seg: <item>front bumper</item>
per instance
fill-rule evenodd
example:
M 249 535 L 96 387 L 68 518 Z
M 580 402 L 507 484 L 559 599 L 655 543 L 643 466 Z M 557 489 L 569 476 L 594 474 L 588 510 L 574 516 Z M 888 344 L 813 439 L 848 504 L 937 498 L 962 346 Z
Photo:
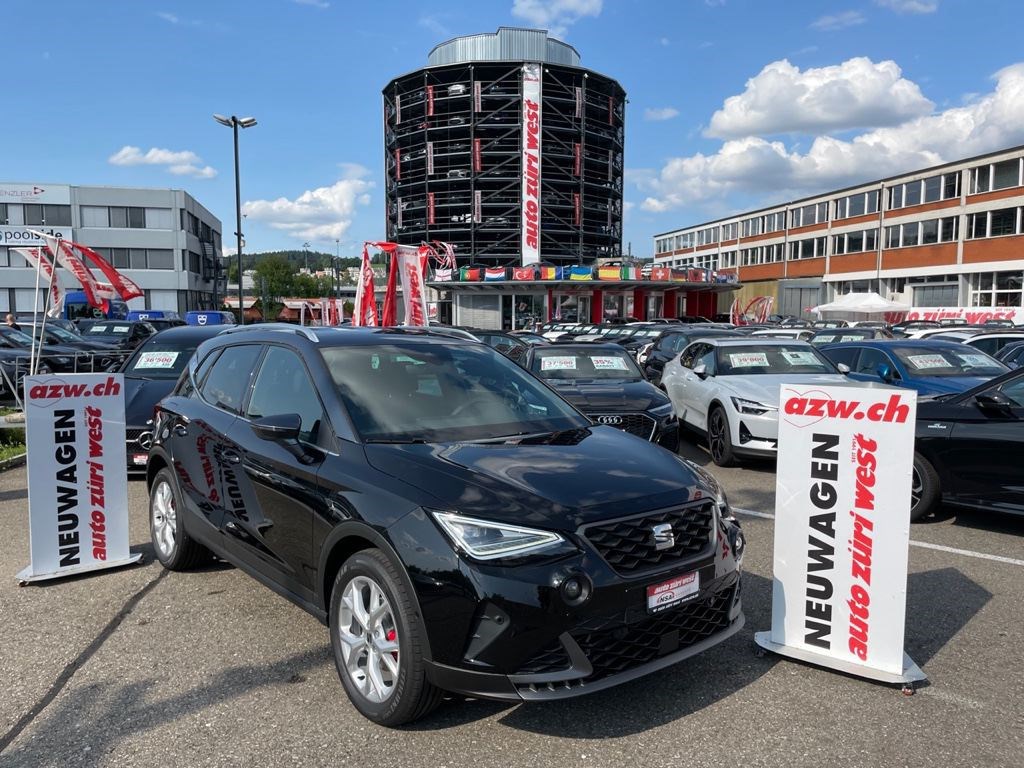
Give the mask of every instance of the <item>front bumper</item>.
M 778 411 L 770 411 L 766 414 L 762 415 L 745 414 L 734 411 L 730 416 L 730 426 L 733 449 L 736 454 L 756 457 L 773 458 L 777 455 L 778 437 Z
M 469 696 L 514 701 L 560 699 L 597 691 L 646 675 L 695 655 L 728 638 L 743 626 L 740 569 L 743 547 L 742 531 L 736 521 L 721 518 L 716 506 L 707 498 L 687 504 L 583 526 L 570 537 L 580 551 L 544 562 L 498 565 L 458 559 L 447 572 L 411 572 L 430 640 L 431 658 L 427 663 L 428 678 L 440 688 Z M 695 577 L 700 588 L 666 609 L 651 613 L 652 588 L 683 577 Z M 670 521 L 675 538 L 672 550 L 655 551 L 653 541 L 633 534 Z M 571 576 L 587 583 L 587 599 L 568 600 L 563 587 Z

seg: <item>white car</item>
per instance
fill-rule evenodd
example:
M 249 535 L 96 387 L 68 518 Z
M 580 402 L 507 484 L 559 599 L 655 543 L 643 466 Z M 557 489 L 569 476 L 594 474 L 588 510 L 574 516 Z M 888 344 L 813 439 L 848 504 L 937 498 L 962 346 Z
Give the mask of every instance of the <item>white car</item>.
M 805 328 L 777 328 L 775 329 L 766 329 L 754 331 L 751 335 L 753 337 L 762 338 L 766 337 L 769 338 L 792 339 L 807 341 L 817 332 L 815 329 Z
M 779 395 L 781 384 L 849 386 L 850 382 L 831 362 L 806 341 L 758 338 L 709 337 L 697 340 L 685 347 L 680 355 L 665 365 L 662 383 L 673 404 L 676 415 L 682 425 L 707 436 L 712 459 L 718 466 L 730 466 L 741 456 L 774 457 L 777 452 Z

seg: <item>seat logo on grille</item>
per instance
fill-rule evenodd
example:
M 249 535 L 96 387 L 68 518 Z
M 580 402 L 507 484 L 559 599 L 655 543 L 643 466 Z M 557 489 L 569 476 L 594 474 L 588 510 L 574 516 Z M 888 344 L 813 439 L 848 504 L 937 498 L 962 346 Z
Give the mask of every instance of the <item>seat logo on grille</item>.
M 613 415 L 604 415 L 602 416 L 597 416 L 595 420 L 599 424 L 612 426 L 621 425 L 623 421 L 622 417 Z
M 673 548 L 675 544 L 675 538 L 671 523 L 663 523 L 651 527 L 655 550 L 659 551 Z

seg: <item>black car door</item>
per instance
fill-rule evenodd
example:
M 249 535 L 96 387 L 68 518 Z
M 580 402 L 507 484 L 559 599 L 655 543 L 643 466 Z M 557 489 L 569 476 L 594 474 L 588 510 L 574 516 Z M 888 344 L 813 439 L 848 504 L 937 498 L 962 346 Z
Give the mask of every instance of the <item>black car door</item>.
M 251 373 L 261 351 L 260 345 L 247 344 L 229 347 L 213 352 L 200 362 L 190 380 L 184 379 L 176 394 L 160 403 L 164 415 L 161 423 L 178 477 L 186 511 L 201 524 L 198 538 L 217 537 L 222 521 L 225 505 L 224 473 L 230 462 L 231 454 L 227 436 L 240 411 L 242 399 L 248 387 Z
M 943 447 L 942 463 L 949 476 L 943 484 L 955 501 L 977 507 L 985 507 L 1024 514 L 1024 387 L 1024 377 L 1016 377 L 1002 385 L 965 400 L 960 406 L 960 412 Z M 998 392 L 1009 401 L 1005 407 L 984 403 L 984 396 Z
M 227 504 L 222 528 L 225 535 L 225 548 L 237 561 L 305 600 L 312 599 L 317 564 L 312 559 L 312 518 L 323 505 L 317 484 L 317 475 L 328 450 L 334 448 L 334 437 L 319 396 L 308 371 L 299 354 L 285 347 L 269 345 L 261 363 L 242 417 L 233 424 L 229 437 L 236 453 L 237 464 L 227 473 Z M 302 420 L 298 440 L 262 439 L 254 428 L 263 418 L 297 413 Z

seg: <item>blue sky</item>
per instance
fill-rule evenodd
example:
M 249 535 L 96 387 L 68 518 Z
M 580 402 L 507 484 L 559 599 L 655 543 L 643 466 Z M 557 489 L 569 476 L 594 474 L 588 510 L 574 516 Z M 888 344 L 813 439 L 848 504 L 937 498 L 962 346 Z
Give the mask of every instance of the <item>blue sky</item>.
M 513 26 L 546 27 L 580 50 L 583 65 L 618 79 L 628 94 L 625 161 L 627 170 L 625 236 L 635 255 L 651 255 L 653 234 L 738 211 L 1024 142 L 1024 50 L 1019 41 L 1019 4 L 992 0 L 853 0 L 846 2 L 731 0 L 485 0 L 481 2 L 352 2 L 348 0 L 54 0 L 17 3 L 5 9 L 6 110 L 0 133 L 5 181 L 176 187 L 186 189 L 224 221 L 225 247 L 233 230 L 233 172 L 230 131 L 214 123 L 211 113 L 254 115 L 260 123 L 240 137 L 247 251 L 299 247 L 307 240 L 316 248 L 354 255 L 359 242 L 384 236 L 381 89 L 392 77 L 423 66 L 430 48 L 451 37 Z

